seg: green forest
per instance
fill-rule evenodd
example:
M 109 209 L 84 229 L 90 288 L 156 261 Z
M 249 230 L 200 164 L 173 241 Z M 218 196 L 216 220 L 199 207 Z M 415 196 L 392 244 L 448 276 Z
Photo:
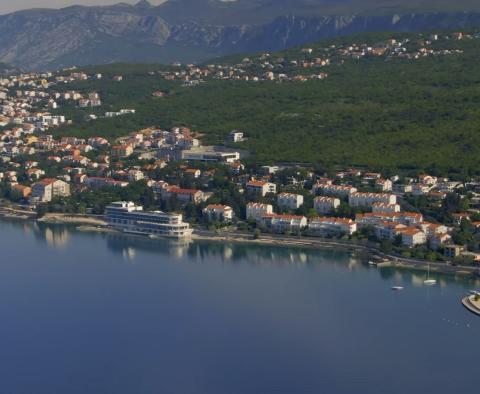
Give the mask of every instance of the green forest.
M 58 130 L 59 134 L 80 136 L 101 135 L 114 138 L 143 127 L 156 126 L 167 128 L 178 125 L 186 125 L 204 134 L 203 143 L 223 143 L 227 134 L 234 129 L 242 129 L 249 139 L 239 146 L 250 151 L 254 160 L 261 162 L 291 162 L 316 163 L 327 166 L 336 165 L 355 165 L 381 169 L 435 169 L 447 173 L 480 173 L 480 39 L 448 42 L 449 49 L 462 49 L 465 53 L 413 60 L 390 60 L 372 58 L 346 62 L 342 65 L 332 65 L 321 70 L 329 73 L 328 79 L 305 82 L 261 82 L 209 81 L 197 87 L 183 87 L 177 82 L 167 82 L 157 72 L 162 66 L 146 65 L 139 66 L 123 65 L 103 66 L 86 70 L 105 73 L 102 81 L 77 82 L 76 86 L 68 85 L 68 89 L 96 90 L 101 94 L 105 104 L 97 112 L 135 107 L 137 114 L 129 116 L 86 122 L 82 120 L 86 113 L 72 108 L 69 114 L 75 119 L 75 124 Z M 160 89 L 169 93 L 165 98 L 153 98 L 152 92 Z M 123 83 L 114 82 L 108 77 L 117 74 L 125 75 Z M 297 56 L 298 50 L 283 52 L 282 56 Z M 379 35 L 371 35 L 370 41 L 378 39 Z M 323 47 L 327 42 L 315 44 Z

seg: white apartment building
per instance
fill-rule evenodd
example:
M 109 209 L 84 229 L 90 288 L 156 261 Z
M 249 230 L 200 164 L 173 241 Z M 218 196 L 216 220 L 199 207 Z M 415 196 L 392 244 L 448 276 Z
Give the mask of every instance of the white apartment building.
M 359 227 L 374 226 L 380 223 L 385 222 L 391 222 L 403 224 L 407 226 L 413 226 L 417 225 L 423 221 L 423 215 L 420 213 L 407 212 L 387 213 L 383 212 L 383 213 L 377 212 L 379 213 L 373 213 L 357 214 L 355 220 Z
M 383 192 L 392 191 L 393 185 L 392 181 L 388 179 L 379 179 L 375 181 L 375 187 L 379 190 Z
M 268 214 L 261 217 L 260 222 L 269 229 L 274 232 L 280 233 L 287 232 L 298 232 L 302 230 L 307 227 L 308 222 L 306 217 L 302 216 L 288 215 Z
M 417 245 L 426 244 L 427 240 L 426 234 L 422 231 L 415 227 L 405 227 L 397 231 L 397 234 L 401 234 L 402 238 L 402 244 L 408 247 L 413 247 Z
M 357 231 L 357 225 L 352 219 L 342 218 L 319 217 L 310 220 L 308 227 L 309 230 L 314 233 L 333 234 L 347 234 L 351 235 Z
M 209 204 L 203 211 L 204 216 L 206 217 L 208 221 L 212 221 L 227 222 L 231 221 L 233 218 L 233 210 L 230 206 L 215 204 Z
M 249 203 L 246 207 L 246 218 L 248 219 L 252 219 L 259 220 L 262 216 L 273 213 L 273 206 L 269 204 L 255 203 Z
M 277 203 L 279 207 L 283 209 L 294 210 L 298 209 L 304 202 L 304 198 L 302 195 L 290 193 L 280 193 L 277 197 Z
M 353 193 L 357 192 L 357 188 L 350 186 L 339 185 L 327 184 L 317 184 L 314 188 L 314 192 L 315 194 L 319 193 L 323 195 L 332 196 L 346 197 Z
M 268 182 L 259 181 L 255 180 L 250 180 L 252 181 L 247 182 L 246 187 L 247 192 L 251 194 L 261 195 L 262 197 L 269 193 L 276 193 L 276 184 Z
M 340 199 L 333 197 L 321 196 L 314 198 L 314 208 L 317 213 L 321 215 L 333 212 L 334 211 L 340 206 Z
M 400 205 L 396 204 L 390 204 L 379 202 L 377 202 L 372 204 L 372 212 L 377 213 L 393 213 L 400 212 L 401 208 Z
M 349 204 L 353 207 L 371 207 L 374 203 L 379 202 L 387 204 L 397 204 L 397 198 L 394 194 L 380 193 L 372 193 L 354 192 L 349 195 Z
M 232 142 L 236 143 L 237 142 L 242 142 L 244 139 L 244 133 L 240 131 L 236 130 L 233 131 L 229 133 L 229 140 Z
M 63 181 L 56 179 L 44 179 L 34 184 L 33 183 L 31 197 L 32 201 L 39 202 L 49 202 L 55 197 L 66 197 L 70 195 L 70 185 Z

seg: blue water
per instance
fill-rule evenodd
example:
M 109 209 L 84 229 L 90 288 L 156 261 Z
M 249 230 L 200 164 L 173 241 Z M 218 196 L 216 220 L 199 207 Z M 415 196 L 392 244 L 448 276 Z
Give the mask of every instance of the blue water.
M 442 393 L 477 392 L 480 355 L 480 318 L 463 309 L 459 301 L 476 283 L 439 277 L 439 286 L 423 287 L 423 275 L 402 271 L 369 269 L 347 252 L 321 251 L 212 243 L 194 243 L 187 245 L 114 235 L 80 233 L 64 228 L 0 222 L 0 394 L 153 393 L 263 394 L 276 393 Z M 406 287 L 403 292 L 391 292 L 390 287 L 399 283 Z

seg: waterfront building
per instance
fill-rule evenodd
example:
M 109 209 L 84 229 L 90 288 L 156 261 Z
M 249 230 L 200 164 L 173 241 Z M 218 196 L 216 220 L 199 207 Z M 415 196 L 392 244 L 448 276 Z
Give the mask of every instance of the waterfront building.
M 299 232 L 307 227 L 307 218 L 303 216 L 289 215 L 282 215 L 271 213 L 273 214 L 266 214 L 261 217 L 260 222 L 264 226 L 272 231 L 277 233 L 292 232 Z
M 109 226 L 118 230 L 128 233 L 139 234 L 153 236 L 164 236 L 178 238 L 188 237 L 193 233 L 188 223 L 183 222 L 183 216 L 180 214 L 165 213 L 160 211 L 147 212 L 143 211 L 143 207 L 137 206 L 132 202 L 121 201 L 115 202 L 106 207 L 106 216 Z
M 49 202 L 55 197 L 66 197 L 70 196 L 70 186 L 68 183 L 58 179 L 53 179 L 47 178 L 32 184 L 31 199 L 34 202 Z
M 423 216 L 421 213 L 409 212 L 374 212 L 372 213 L 357 214 L 355 220 L 359 227 L 374 226 L 380 223 L 385 222 L 393 222 L 402 224 L 406 226 L 415 226 L 423 221 Z
M 312 233 L 331 234 L 346 234 L 351 235 L 357 231 L 357 225 L 352 219 L 346 218 L 320 217 L 309 220 L 308 228 Z
M 406 227 L 400 229 L 396 231 L 397 235 L 400 234 L 402 238 L 402 245 L 409 247 L 413 247 L 417 245 L 425 244 L 427 241 L 426 234 L 418 228 L 414 227 Z
M 228 222 L 233 219 L 233 210 L 230 206 L 215 204 L 209 204 L 203 211 L 204 215 L 209 222 L 211 221 Z

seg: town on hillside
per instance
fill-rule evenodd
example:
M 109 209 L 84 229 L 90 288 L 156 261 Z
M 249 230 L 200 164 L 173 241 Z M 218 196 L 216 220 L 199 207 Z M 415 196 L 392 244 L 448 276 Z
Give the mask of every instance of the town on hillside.
M 480 260 L 480 178 L 448 179 L 437 174 L 376 172 L 366 168 L 337 168 L 328 170 L 311 165 L 265 165 L 245 161 L 245 152 L 235 147 L 248 137 L 248 130 L 232 130 L 224 146 L 202 145 L 201 133 L 184 126 L 168 128 L 150 127 L 110 141 L 100 134 L 87 138 L 57 135 L 56 128 L 73 121 L 61 110 L 67 106 L 78 108 L 102 108 L 102 96 L 96 91 L 81 92 L 64 87 L 77 81 L 111 79 L 111 83 L 123 83 L 122 74 L 111 77 L 70 69 L 55 73 L 28 73 L 0 78 L 0 191 L 4 204 L 36 212 L 41 216 L 47 212 L 59 212 L 104 215 L 108 210 L 122 224 L 125 216 L 145 215 L 154 211 L 165 219 L 173 232 L 189 235 L 190 228 L 249 233 L 256 238 L 265 233 L 325 238 L 378 246 L 382 251 L 405 257 L 474 265 Z M 478 39 L 479 35 L 453 33 L 449 35 L 431 35 L 413 42 L 409 39 L 391 39 L 374 45 L 362 44 L 298 49 L 297 58 L 263 55 L 245 59 L 238 65 L 175 65 L 159 72 L 166 80 L 176 80 L 190 86 L 212 79 L 294 81 L 327 77 L 328 73 L 319 70 L 330 65 L 369 56 L 413 60 L 427 56 L 453 55 L 458 51 L 436 48 L 435 43 L 457 40 Z M 103 117 L 127 116 L 136 112 L 133 107 L 104 112 Z M 162 97 L 165 92 L 155 91 L 152 96 Z

